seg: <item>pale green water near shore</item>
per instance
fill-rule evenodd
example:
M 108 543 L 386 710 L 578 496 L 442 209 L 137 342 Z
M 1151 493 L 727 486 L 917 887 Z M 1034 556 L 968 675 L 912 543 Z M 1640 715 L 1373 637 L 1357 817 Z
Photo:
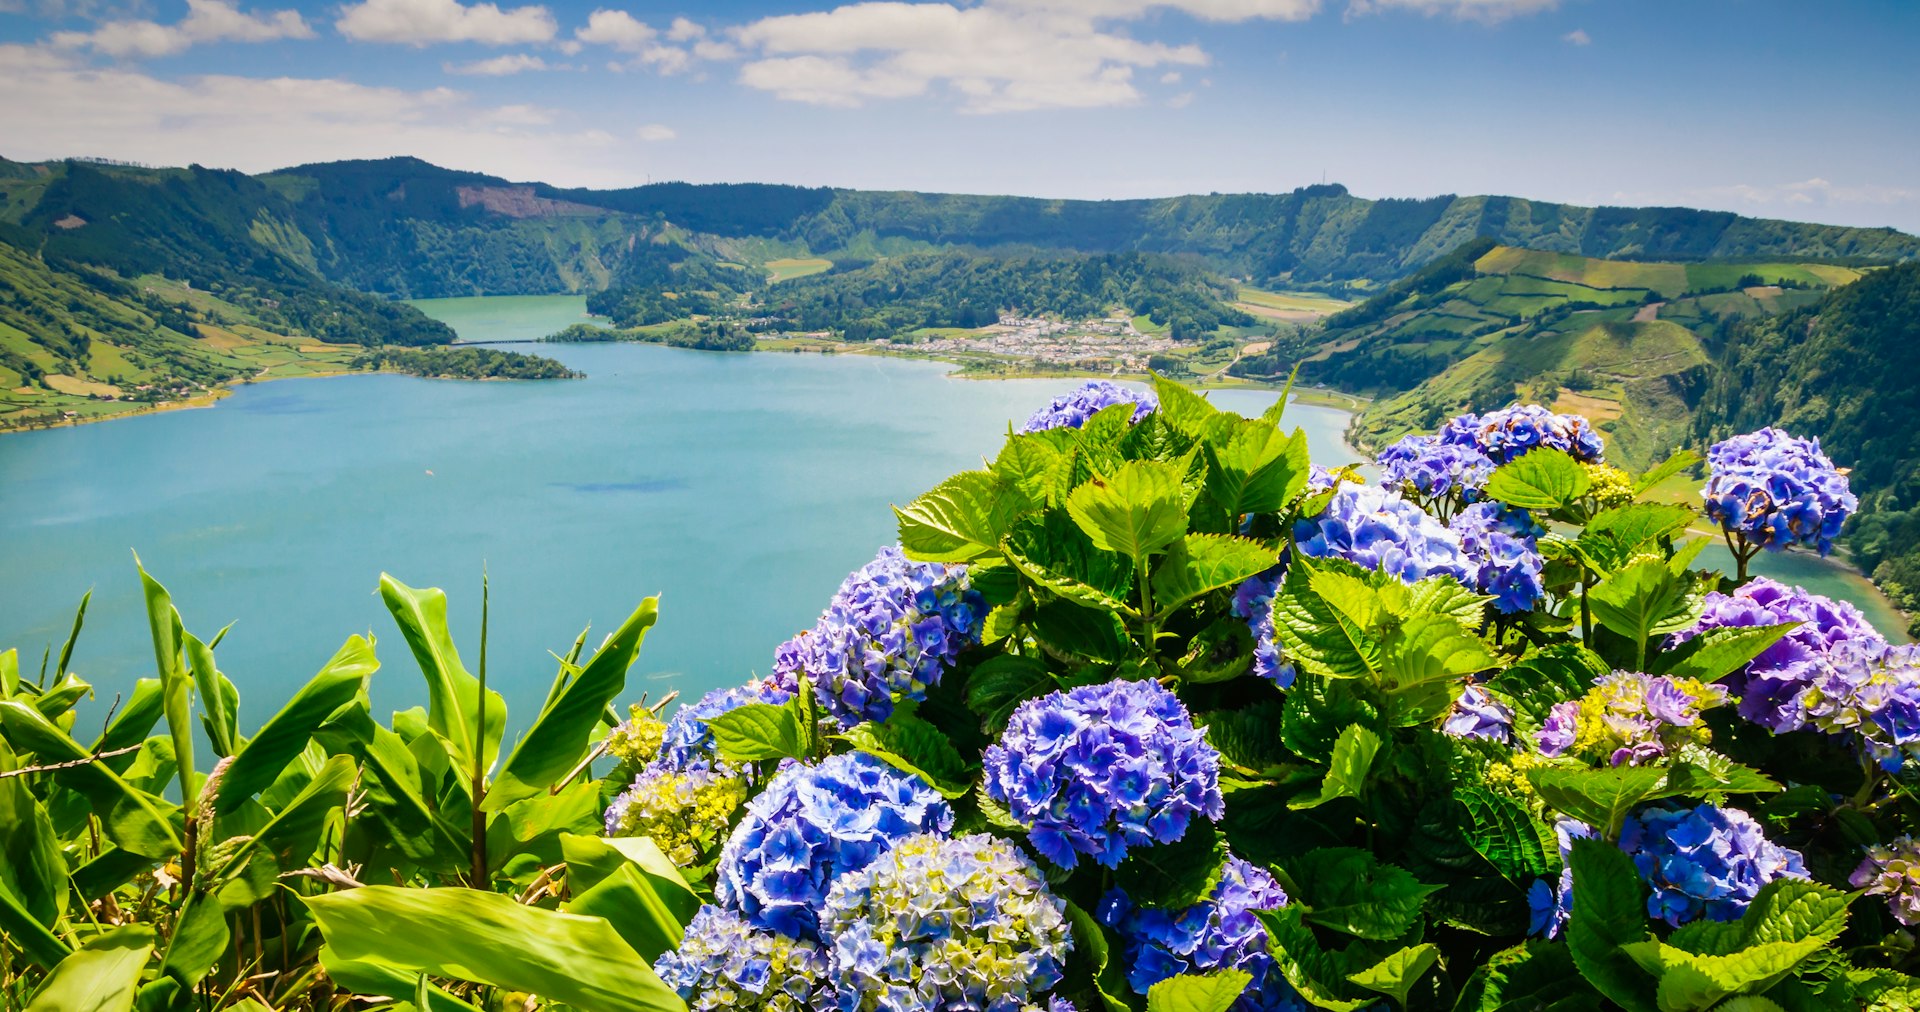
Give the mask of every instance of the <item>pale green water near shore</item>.
M 630 691 L 698 693 L 767 670 L 775 645 L 812 622 L 842 577 L 895 537 L 889 509 L 993 452 L 1009 425 L 1077 380 L 958 381 L 937 363 L 851 355 L 702 353 L 651 346 L 590 344 L 529 347 L 589 374 L 581 381 L 463 383 L 374 374 L 244 386 L 213 408 L 165 413 L 127 422 L 17 434 L 0 440 L 0 649 L 16 645 L 30 674 L 48 643 L 57 650 L 82 592 L 96 591 L 74 666 L 110 700 L 153 669 L 130 548 L 172 589 L 190 629 L 205 636 L 236 621 L 218 657 L 242 691 L 247 725 L 264 719 L 352 633 L 374 632 L 386 667 L 373 681 L 378 706 L 409 706 L 424 699 L 415 665 L 374 592 L 382 569 L 411 584 L 446 587 L 460 644 L 475 664 L 481 566 L 490 569 L 493 593 L 491 675 L 525 725 L 543 696 L 555 662 L 589 620 L 596 643 L 646 594 L 661 593 L 661 623 L 647 639 Z M 580 296 L 420 302 L 470 340 L 533 339 L 585 318 Z M 1899 620 L 1856 574 L 1805 557 L 1764 558 L 1761 570 L 1861 604 L 1884 629 Z M 1343 411 L 1295 404 L 1287 422 L 1305 428 L 1318 463 L 1350 461 Z M 1209 394 L 1221 406 L 1252 415 L 1273 402 L 1273 391 L 1223 390 Z

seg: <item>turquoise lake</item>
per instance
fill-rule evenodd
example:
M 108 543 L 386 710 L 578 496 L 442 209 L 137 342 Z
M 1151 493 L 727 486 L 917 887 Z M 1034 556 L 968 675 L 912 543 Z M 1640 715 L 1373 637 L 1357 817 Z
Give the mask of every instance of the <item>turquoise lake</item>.
M 72 667 L 108 700 L 154 668 L 131 551 L 171 590 L 190 630 L 205 638 L 233 621 L 218 662 L 241 690 L 246 727 L 265 719 L 353 633 L 376 634 L 384 667 L 373 681 L 377 707 L 404 707 L 425 701 L 419 672 L 375 591 L 382 570 L 411 585 L 446 588 L 464 661 L 476 666 L 482 567 L 491 575 L 490 680 L 507 695 L 517 727 L 537 710 L 562 654 L 590 621 L 589 649 L 647 595 L 661 594 L 661 614 L 629 681 L 630 694 L 697 693 L 767 671 L 775 646 L 816 618 L 843 577 L 896 537 L 889 503 L 904 503 L 954 471 L 979 466 L 1015 423 L 1075 380 L 966 381 L 948 377 L 948 365 L 868 356 L 704 353 L 641 345 L 565 345 L 532 347 L 588 374 L 580 381 L 472 383 L 375 374 L 244 385 L 214 406 L 0 438 L 0 648 L 16 646 L 30 675 L 48 643 L 57 652 L 83 591 L 95 592 Z M 539 337 L 585 317 L 580 297 L 535 297 L 421 303 L 472 341 Z M 1295 405 L 1288 422 L 1307 428 L 1316 460 L 1346 459 L 1343 412 Z M 1223 407 L 1255 414 L 1274 401 L 1273 392 L 1231 391 L 1213 395 Z
M 646 595 L 661 594 L 661 617 L 635 667 L 628 694 L 697 693 L 767 671 L 775 646 L 813 621 L 845 574 L 895 538 L 889 503 L 901 503 L 995 451 L 1007 428 L 1076 380 L 955 380 L 943 364 L 868 356 L 703 353 L 640 345 L 565 345 L 532 347 L 588 374 L 581 381 L 468 383 L 376 374 L 242 386 L 214 407 L 0 438 L 0 648 L 16 646 L 30 675 L 48 644 L 57 652 L 83 591 L 95 594 L 72 666 L 109 701 L 154 667 L 131 551 L 171 590 L 190 630 L 205 637 L 235 622 L 217 657 L 242 692 L 245 727 L 265 719 L 353 633 L 374 633 L 385 668 L 373 679 L 376 705 L 401 708 L 425 701 L 419 673 L 376 593 L 379 573 L 449 591 L 455 632 L 469 668 L 476 666 L 482 567 L 492 583 L 490 678 L 507 696 L 517 728 L 533 716 L 563 654 L 588 622 L 591 648 Z M 441 300 L 418 303 L 471 341 L 537 338 L 586 317 L 578 296 Z M 1885 629 L 1899 620 L 1855 573 L 1803 555 L 1766 560 L 1762 570 L 1862 604 Z M 1348 415 L 1332 408 L 1291 405 L 1287 424 L 1305 427 L 1318 463 L 1353 459 L 1341 438 Z M 1218 405 L 1251 415 L 1267 408 L 1276 394 L 1249 390 L 1211 393 Z

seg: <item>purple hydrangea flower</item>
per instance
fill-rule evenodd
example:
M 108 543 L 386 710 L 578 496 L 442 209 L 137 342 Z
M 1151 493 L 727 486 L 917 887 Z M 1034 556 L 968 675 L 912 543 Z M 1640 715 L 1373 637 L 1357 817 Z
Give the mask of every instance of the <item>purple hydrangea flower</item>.
M 1524 510 L 1516 510 L 1497 503 L 1483 502 L 1465 507 L 1451 519 L 1449 529 L 1459 536 L 1463 551 L 1474 570 L 1474 578 L 1468 586 L 1494 598 L 1493 604 L 1498 611 L 1508 614 L 1530 611 L 1544 594 L 1542 578 L 1544 561 L 1537 549 L 1536 539 L 1543 531 Z
M 909 561 L 896 545 L 881 549 L 875 560 L 848 576 L 812 630 L 791 639 L 777 648 L 770 683 L 793 692 L 802 673 L 810 679 L 823 708 L 845 727 L 867 720 L 882 721 L 892 714 L 896 695 L 921 700 L 965 647 L 977 644 L 987 608 L 984 598 L 970 587 L 967 566 Z
M 1883 641 L 1851 640 L 1837 644 L 1827 653 L 1819 674 L 1799 697 L 1806 727 L 1850 739 L 1864 756 L 1880 763 L 1887 770 L 1898 770 L 1906 754 L 1920 755 L 1920 645 L 1889 645 Z
M 1557 884 L 1543 878 L 1535 880 L 1528 893 L 1531 916 L 1529 933 L 1551 939 L 1559 937 L 1571 915 L 1573 882 L 1570 855 L 1573 840 L 1592 838 L 1595 831 L 1586 823 L 1563 816 L 1556 821 L 1555 828 L 1562 868 Z
M 1578 415 L 1554 413 L 1538 405 L 1516 405 L 1482 415 L 1464 414 L 1449 421 L 1438 434 L 1441 443 L 1476 447 L 1496 465 L 1506 463 L 1538 447 L 1549 446 L 1565 451 L 1583 463 L 1603 462 L 1604 443 L 1589 421 Z
M 1057 428 L 1081 428 L 1089 418 L 1106 408 L 1118 404 L 1136 405 L 1131 421 L 1138 422 L 1157 407 L 1157 400 L 1153 394 L 1139 391 L 1105 380 L 1092 380 L 1073 391 L 1056 397 L 1028 418 L 1019 431 L 1027 433 Z
M 951 839 L 929 834 L 907 838 L 862 870 L 841 875 L 828 894 L 822 920 L 823 932 L 831 941 L 840 1012 L 919 1012 L 940 1009 L 1019 1012 L 1060 981 L 1072 938 L 1063 900 L 1051 894 L 1038 868 L 1011 842 L 980 834 Z
M 1798 626 L 1740 670 L 1721 680 L 1738 699 L 1739 715 L 1778 734 L 1805 727 L 1804 692 L 1820 675 L 1830 652 L 1839 643 L 1853 641 L 1876 645 L 1886 642 L 1855 606 L 1758 576 L 1729 594 L 1709 593 L 1701 620 L 1672 638 L 1675 646 L 1712 629 L 1743 628 L 1799 622 Z
M 1233 615 L 1247 622 L 1254 644 L 1252 671 L 1256 676 L 1272 681 L 1281 688 L 1291 687 L 1296 675 L 1295 667 L 1282 661 L 1273 623 L 1273 599 L 1284 576 L 1283 567 L 1276 567 L 1242 582 L 1236 589 L 1231 607 Z
M 1845 474 L 1821 451 L 1817 440 L 1801 439 L 1770 427 L 1714 444 L 1707 453 L 1711 473 L 1702 494 L 1709 519 L 1752 544 L 1775 552 L 1795 544 L 1815 548 L 1822 555 L 1828 554 L 1846 519 L 1859 507 Z
M 950 830 L 954 816 L 944 798 L 921 780 L 896 770 L 863 752 L 831 756 L 815 765 L 791 764 L 772 779 L 766 791 L 748 803 L 744 816 L 722 850 L 716 870 L 715 898 L 723 905 L 741 911 L 750 922 L 793 938 L 818 938 L 818 918 L 831 883 L 840 875 L 864 868 L 902 838 L 921 832 Z
M 1343 558 L 1369 570 L 1384 571 L 1410 584 L 1437 574 L 1451 576 L 1468 586 L 1475 585 L 1477 575 L 1456 534 L 1397 493 L 1376 486 L 1339 484 L 1326 509 L 1318 516 L 1297 521 L 1294 529 L 1295 543 L 1301 554 L 1318 558 Z
M 1619 844 L 1632 857 L 1642 877 L 1653 890 L 1648 902 L 1649 914 L 1675 926 L 1703 917 L 1718 921 L 1737 920 L 1765 884 L 1780 878 L 1809 879 L 1801 854 L 1767 841 L 1760 825 L 1743 811 L 1704 804 L 1688 809 L 1648 809 L 1625 819 Z
M 792 699 L 792 691 L 765 680 L 753 680 L 744 685 L 713 690 L 692 703 L 680 706 L 668 721 L 659 751 L 648 765 L 680 773 L 729 767 L 715 758 L 712 736 L 707 722 L 740 706 L 758 703 L 780 705 Z
M 827 951 L 815 941 L 790 938 L 751 924 L 734 911 L 706 904 L 690 920 L 679 947 L 662 955 L 653 967 L 657 976 L 689 1003 L 692 1012 L 754 1012 L 764 1009 L 776 1012 L 831 1008 L 834 978 Z
M 1876 844 L 1866 848 L 1866 856 L 1849 878 L 1849 884 L 1870 894 L 1885 896 L 1891 913 L 1900 924 L 1912 926 L 1920 922 L 1920 840 L 1904 835 L 1886 844 Z
M 1273 967 L 1265 929 L 1255 912 L 1278 909 L 1288 903 L 1288 896 L 1270 873 L 1237 857 L 1229 857 L 1218 884 L 1206 899 L 1185 909 L 1171 910 L 1136 906 L 1124 890 L 1115 888 L 1106 895 L 1096 912 L 1101 923 L 1117 932 L 1124 941 L 1128 982 L 1135 992 L 1145 995 L 1152 985 L 1175 975 L 1234 968 L 1249 973 L 1255 983 L 1263 980 Z
M 1029 839 L 1043 857 L 1071 870 L 1083 853 L 1108 868 L 1117 866 L 1131 847 L 1179 841 L 1196 815 L 1217 821 L 1225 808 L 1218 780 L 1220 756 L 1195 727 L 1183 703 L 1155 681 L 1122 681 L 1083 686 L 1026 701 L 1014 712 L 1000 741 L 987 749 L 984 756 L 986 793 L 1029 829 Z
M 1442 724 L 1444 733 L 1463 738 L 1480 738 L 1502 742 L 1511 740 L 1513 717 L 1511 708 L 1497 700 L 1482 686 L 1469 684 L 1462 690 Z
M 1683 743 L 1705 743 L 1707 730 L 1700 724 L 1700 713 L 1727 701 L 1727 689 L 1717 684 L 1704 684 L 1692 679 L 1619 671 L 1598 678 L 1583 697 L 1555 704 L 1535 737 L 1542 754 L 1552 757 L 1570 754 L 1589 761 L 1604 761 L 1613 766 L 1641 765 L 1663 758 Z
M 1415 434 L 1404 437 L 1379 454 L 1376 461 L 1381 468 L 1383 485 L 1426 500 L 1434 500 L 1452 496 L 1468 502 L 1483 488 L 1494 468 L 1494 463 L 1477 445 L 1443 442 L 1440 436 Z

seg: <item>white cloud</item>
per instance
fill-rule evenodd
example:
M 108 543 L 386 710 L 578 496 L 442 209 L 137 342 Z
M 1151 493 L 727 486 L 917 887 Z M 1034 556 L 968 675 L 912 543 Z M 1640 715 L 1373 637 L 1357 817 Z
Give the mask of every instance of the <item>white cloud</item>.
M 57 32 L 51 39 L 54 45 L 64 48 L 88 48 L 115 57 L 141 56 L 156 57 L 178 54 L 196 44 L 222 41 L 259 42 L 290 38 L 312 38 L 315 34 L 297 11 L 244 12 L 228 0 L 188 0 L 188 15 L 176 23 L 162 24 L 149 20 L 113 20 L 86 32 Z
M 524 6 L 505 10 L 492 2 L 466 6 L 455 0 L 363 0 L 343 8 L 334 25 L 345 37 L 361 41 L 423 45 L 434 43 L 471 42 L 493 45 L 525 44 L 552 40 L 558 28 L 546 6 Z
M 305 162 L 415 155 L 443 164 L 525 179 L 540 178 L 563 185 L 632 186 L 645 170 L 636 145 L 623 146 L 605 132 L 557 126 L 563 113 L 522 105 L 490 106 L 449 87 L 420 90 L 368 86 L 338 79 L 284 78 L 260 79 L 223 75 L 162 79 L 125 67 L 100 69 L 70 55 L 42 47 L 0 45 L 0 80 L 7 81 L 8 102 L 0 103 L 0 136 L 7 138 L 8 157 L 35 159 L 99 155 L 165 165 L 201 164 L 230 166 L 256 172 Z
M 1067 14 L 1093 19 L 1132 19 L 1157 10 L 1176 11 L 1204 21 L 1237 22 L 1255 19 L 1269 19 L 1295 21 L 1307 19 L 1320 10 L 1321 0 L 988 0 L 990 5 L 1006 9 Z
M 1562 40 L 1573 45 L 1582 47 L 1590 45 L 1592 40 L 1589 34 L 1582 29 L 1576 29 L 1561 36 Z
M 1170 85 L 1179 83 L 1182 79 L 1182 74 L 1177 71 L 1169 71 L 1162 75 L 1160 79 L 1160 83 Z
M 1445 14 L 1461 19 L 1493 23 L 1558 7 L 1558 0 L 1349 0 L 1348 13 L 1353 16 L 1387 10 L 1407 10 L 1430 16 Z
M 676 19 L 665 34 L 619 9 L 597 9 L 589 17 L 588 24 L 575 30 L 574 37 L 577 42 L 609 46 L 632 56 L 626 63 L 609 63 L 611 70 L 652 69 L 663 74 L 676 74 L 689 69 L 698 59 L 712 58 L 705 53 L 724 52 L 727 59 L 732 55 L 730 47 L 716 47 L 710 42 L 698 42 L 690 49 L 668 43 L 698 39 L 706 33 L 704 28 L 684 18 Z
M 443 70 L 449 74 L 478 76 L 506 76 L 528 71 L 550 70 L 550 65 L 541 57 L 528 54 L 505 54 L 495 57 L 461 64 L 449 63 L 443 64 Z
M 785 99 L 823 105 L 856 106 L 869 100 L 921 96 L 940 84 L 958 97 L 963 111 L 980 113 L 1049 108 L 1093 107 L 1132 104 L 1141 100 L 1132 78 L 1137 69 L 1206 65 L 1209 56 L 1197 46 L 1142 41 L 1100 26 L 1095 19 L 1137 15 L 1148 4 L 1062 0 L 1050 7 L 1039 0 L 1000 0 L 987 6 L 962 8 L 946 3 L 864 2 L 820 12 L 770 17 L 733 29 L 734 42 L 758 56 L 741 68 L 740 82 Z
M 636 132 L 636 137 L 641 141 L 653 143 L 674 140 L 677 136 L 677 131 L 670 127 L 660 124 L 650 124 L 640 127 Z

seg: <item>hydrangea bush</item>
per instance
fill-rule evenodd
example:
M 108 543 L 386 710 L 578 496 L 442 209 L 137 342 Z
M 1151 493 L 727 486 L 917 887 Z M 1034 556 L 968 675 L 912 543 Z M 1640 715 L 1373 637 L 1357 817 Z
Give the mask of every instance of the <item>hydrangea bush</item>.
M 1738 528 L 1755 546 L 1823 548 L 1854 503 L 1817 447 L 1770 431 L 1716 445 L 1711 468 L 1780 492 L 1729 521 L 1730 479 L 1710 478 L 1703 512 L 1643 492 L 1698 461 L 1685 453 L 1642 476 L 1615 467 L 1588 421 L 1527 404 L 1457 419 L 1384 450 L 1376 480 L 1338 460 L 1317 467 L 1277 416 L 1240 419 L 1164 381 L 1150 395 L 1096 382 L 1037 411 L 984 470 L 961 473 L 898 511 L 901 543 L 849 578 L 814 630 L 782 646 L 767 684 L 689 706 L 699 725 L 667 726 L 654 765 L 735 771 L 757 796 L 730 818 L 711 897 L 659 972 L 692 1005 L 810 1001 L 850 1012 L 963 1009 L 1139 1011 L 1154 997 L 1204 1012 L 1367 1007 L 1704 1009 L 1763 994 L 1781 1008 L 1907 1007 L 1909 944 L 1848 949 L 1920 918 L 1920 852 L 1904 762 L 1920 752 L 1920 654 L 1882 638 L 1855 609 L 1791 586 L 1696 568 L 1695 520 Z M 634 824 L 642 795 L 615 801 L 622 825 Z M 1689 927 L 1700 921 L 1738 924 L 1716 936 Z

